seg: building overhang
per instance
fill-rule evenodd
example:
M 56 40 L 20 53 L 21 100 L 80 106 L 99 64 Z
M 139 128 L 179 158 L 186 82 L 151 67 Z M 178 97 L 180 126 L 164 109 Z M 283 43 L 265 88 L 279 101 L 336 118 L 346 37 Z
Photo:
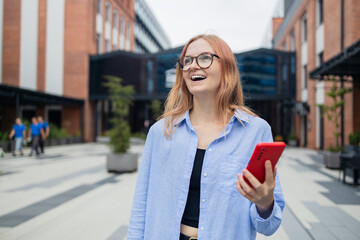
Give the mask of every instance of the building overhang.
M 315 79 L 322 80 L 324 76 L 330 75 L 345 76 L 352 76 L 354 81 L 360 81 L 359 77 L 360 75 L 360 39 L 352 45 L 345 49 L 340 53 L 326 62 L 321 66 L 310 73 L 310 78 Z
M 21 88 L 2 84 L 0 84 L 0 99 L 5 102 L 15 103 L 17 101 L 22 105 L 26 104 L 27 105 L 52 105 L 73 106 L 84 106 L 84 100 L 54 95 L 41 92 Z

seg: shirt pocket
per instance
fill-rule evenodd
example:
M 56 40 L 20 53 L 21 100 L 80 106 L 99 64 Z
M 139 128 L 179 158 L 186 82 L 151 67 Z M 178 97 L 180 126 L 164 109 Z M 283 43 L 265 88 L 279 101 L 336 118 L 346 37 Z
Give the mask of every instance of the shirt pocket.
M 220 164 L 219 171 L 217 179 L 217 184 L 218 190 L 230 196 L 241 196 L 236 187 L 236 181 L 238 180 L 237 175 L 242 172 L 242 170 L 246 168 L 249 159 L 245 157 L 237 157 L 226 155 L 223 159 Z

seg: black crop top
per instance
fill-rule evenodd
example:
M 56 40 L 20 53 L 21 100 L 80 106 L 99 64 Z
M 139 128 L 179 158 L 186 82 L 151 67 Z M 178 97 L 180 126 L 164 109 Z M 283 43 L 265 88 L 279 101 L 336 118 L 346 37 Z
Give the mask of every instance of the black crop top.
M 187 201 L 183 215 L 181 223 L 185 225 L 193 227 L 198 228 L 199 216 L 200 212 L 199 207 L 200 209 L 200 188 L 201 174 L 204 156 L 206 150 L 202 149 L 197 149 L 196 155 L 195 158 L 191 177 Z

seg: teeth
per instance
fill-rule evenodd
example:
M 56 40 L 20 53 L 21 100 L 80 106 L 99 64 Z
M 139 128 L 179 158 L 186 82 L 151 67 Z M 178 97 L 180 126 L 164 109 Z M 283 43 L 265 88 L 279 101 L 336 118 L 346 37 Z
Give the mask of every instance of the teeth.
M 198 75 L 194 75 L 190 78 L 193 80 L 202 80 L 206 78 L 205 76 Z

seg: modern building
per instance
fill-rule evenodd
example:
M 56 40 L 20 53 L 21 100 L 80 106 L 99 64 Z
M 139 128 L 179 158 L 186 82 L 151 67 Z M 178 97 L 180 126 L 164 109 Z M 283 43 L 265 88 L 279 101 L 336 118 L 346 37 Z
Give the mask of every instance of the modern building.
M 104 80 L 103 76 L 108 75 L 116 76 L 122 78 L 125 85 L 131 84 L 135 86 L 136 93 L 134 97 L 134 104 L 130 116 L 132 131 L 137 132 L 144 131 L 144 121 L 151 120 L 151 113 L 150 106 L 152 100 L 157 100 L 164 101 L 175 82 L 176 64 L 183 47 L 179 47 L 152 54 L 142 54 L 122 52 L 116 52 L 105 54 L 90 56 L 90 98 L 97 106 L 94 118 L 96 122 L 94 126 L 96 135 L 100 135 L 110 128 L 109 121 L 111 117 L 111 105 L 108 100 L 108 90 L 103 86 Z M 252 51 L 236 54 L 235 55 L 239 64 L 239 69 L 243 83 L 246 103 L 258 114 L 270 123 L 274 135 L 288 136 L 295 129 L 294 125 L 295 103 L 295 53 L 266 49 L 258 49 Z M 118 68 L 119 62 L 124 68 Z
M 144 0 L 135 0 L 135 7 L 134 7 L 136 19 L 135 28 L 135 49 L 134 49 L 136 53 L 155 53 L 170 48 L 170 42 L 167 36 L 158 22 L 150 9 Z
M 87 1 L 65 0 L 0 0 L 0 132 L 9 132 L 16 116 L 27 119 L 35 115 L 44 115 L 46 120 L 66 129 L 69 134 L 76 134 L 81 133 L 85 141 L 94 141 L 94 118 L 95 104 L 89 99 L 89 55 L 99 54 L 114 51 L 133 51 L 135 47 L 134 28 L 136 20 L 134 9 L 134 0 L 91 0 Z
M 297 114 L 295 118 L 296 126 L 296 134 L 302 146 L 317 149 L 325 149 L 336 144 L 334 133 L 335 125 L 324 114 L 319 104 L 332 105 L 332 99 L 325 94 L 331 88 L 333 83 L 327 80 L 331 75 L 338 76 L 338 87 L 352 88 L 352 92 L 345 94 L 344 99 L 345 104 L 341 110 L 342 114 L 341 121 L 341 138 L 342 144 L 348 144 L 349 133 L 360 132 L 360 32 L 360 2 L 356 0 L 284 0 L 284 16 L 273 20 L 273 48 L 280 50 L 296 52 L 296 104 Z

